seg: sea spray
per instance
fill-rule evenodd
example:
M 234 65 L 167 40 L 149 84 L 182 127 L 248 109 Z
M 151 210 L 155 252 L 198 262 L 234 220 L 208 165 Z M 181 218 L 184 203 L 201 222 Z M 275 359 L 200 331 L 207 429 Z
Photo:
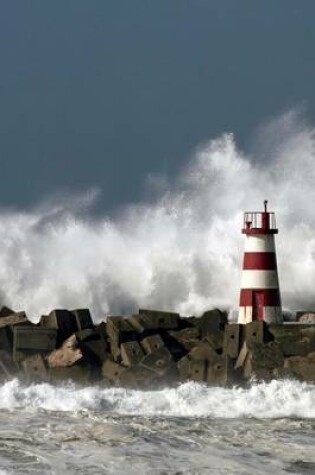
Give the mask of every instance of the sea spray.
M 130 313 L 139 306 L 179 311 L 182 315 L 197 314 L 212 306 L 231 307 L 237 305 L 243 242 L 240 232 L 243 210 L 261 208 L 263 200 L 267 198 L 278 217 L 279 237 L 277 241 L 280 282 L 283 306 L 294 310 L 314 307 L 315 255 L 315 215 L 312 208 L 315 198 L 315 152 L 314 129 L 303 122 L 292 112 L 268 125 L 260 135 L 255 152 L 247 155 L 239 150 L 232 135 L 226 134 L 200 147 L 167 191 L 154 202 L 128 206 L 115 218 L 90 216 L 88 208 L 83 210 L 87 198 L 65 199 L 63 203 L 43 206 L 27 212 L 2 210 L 0 214 L 0 285 L 2 302 L 19 309 L 25 309 L 33 320 L 56 307 L 76 308 L 89 307 L 97 321 L 107 314 Z
M 13 380 L 0 385 L 0 409 L 13 410 L 17 408 L 27 411 L 55 411 L 76 412 L 80 411 L 101 412 L 108 415 L 112 414 L 134 416 L 200 418 L 226 419 L 243 418 L 255 418 L 259 419 L 288 418 L 315 419 L 315 386 L 293 380 L 273 381 L 266 383 L 257 383 L 248 388 L 232 388 L 208 387 L 204 385 L 191 382 L 183 384 L 176 388 L 171 388 L 155 391 L 143 391 L 114 388 L 105 389 L 97 386 L 81 387 L 69 383 L 62 386 L 56 386 L 45 383 L 26 386 L 22 384 L 17 380 Z

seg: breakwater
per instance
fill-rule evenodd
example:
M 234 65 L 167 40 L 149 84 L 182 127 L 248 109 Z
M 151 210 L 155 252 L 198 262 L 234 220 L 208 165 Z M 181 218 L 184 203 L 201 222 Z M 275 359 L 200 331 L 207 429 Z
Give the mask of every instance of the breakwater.
M 24 312 L 15 312 L 4 306 L 0 311 L 0 375 L 3 380 L 14 377 L 31 382 L 47 381 L 52 382 L 71 380 L 84 384 L 97 383 L 105 386 L 124 387 L 135 389 L 148 389 L 174 386 L 186 381 L 201 382 L 216 386 L 226 386 L 238 384 L 245 384 L 253 379 L 267 381 L 274 379 L 292 378 L 315 383 L 315 323 L 299 323 L 268 325 L 261 320 L 242 325 L 228 322 L 226 313 L 216 309 L 209 310 L 200 317 L 182 317 L 177 313 L 143 309 L 129 317 L 111 316 L 95 326 L 88 309 L 67 310 L 57 309 L 41 317 L 38 324 L 31 323 Z

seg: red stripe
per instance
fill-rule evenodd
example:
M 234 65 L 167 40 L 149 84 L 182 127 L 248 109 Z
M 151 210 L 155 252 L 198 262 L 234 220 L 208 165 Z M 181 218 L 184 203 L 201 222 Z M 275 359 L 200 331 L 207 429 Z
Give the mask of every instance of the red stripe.
M 245 252 L 244 255 L 243 266 L 243 270 L 276 270 L 277 268 L 276 254 L 273 252 Z
M 257 292 L 257 293 L 262 294 L 263 298 L 263 306 L 281 306 L 280 294 L 279 289 L 257 289 L 253 290 L 247 289 L 241 289 L 240 296 L 240 306 L 253 306 L 253 294 Z

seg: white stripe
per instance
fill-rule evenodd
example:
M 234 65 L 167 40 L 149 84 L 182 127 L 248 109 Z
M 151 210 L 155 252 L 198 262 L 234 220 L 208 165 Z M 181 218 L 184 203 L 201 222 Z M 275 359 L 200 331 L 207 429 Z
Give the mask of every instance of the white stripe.
M 245 252 L 275 252 L 275 244 L 274 235 L 246 235 L 245 244 Z
M 283 321 L 281 307 L 277 306 L 278 307 L 271 306 L 267 306 L 263 308 L 263 319 L 268 323 L 282 323 Z M 246 324 L 251 322 L 252 320 L 252 307 L 246 306 L 248 307 L 240 307 L 239 310 L 238 323 L 241 324 Z
M 242 272 L 241 289 L 273 289 L 279 287 L 278 276 L 277 271 L 273 270 L 243 270 Z

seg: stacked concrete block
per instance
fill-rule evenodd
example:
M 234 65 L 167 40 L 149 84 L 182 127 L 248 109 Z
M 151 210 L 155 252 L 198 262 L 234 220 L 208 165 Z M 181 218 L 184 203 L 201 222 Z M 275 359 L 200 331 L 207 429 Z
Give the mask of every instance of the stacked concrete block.
M 160 335 L 156 334 L 158 335 L 154 335 L 146 337 L 141 340 L 141 345 L 145 353 L 148 354 L 152 353 L 161 348 L 164 346 L 164 342 Z
M 46 354 L 53 350 L 56 346 L 56 339 L 57 333 L 55 329 L 47 328 L 42 328 L 35 326 L 15 326 L 13 329 L 13 357 L 14 361 L 19 362 L 27 357 L 37 353 Z
M 120 356 L 120 345 L 125 342 L 132 341 L 137 339 L 137 332 L 127 319 L 120 316 L 114 316 L 112 317 L 108 317 L 106 323 L 106 331 L 109 339 L 111 352 L 115 359 L 115 360 L 119 360 Z
M 46 358 L 49 367 L 67 367 L 72 366 L 83 358 L 81 350 L 78 346 L 77 338 L 74 333 L 73 335 L 63 342 L 60 348 L 53 350 Z
M 130 342 L 122 343 L 120 348 L 122 364 L 129 367 L 138 364 L 144 355 L 144 353 L 142 349 L 137 341 L 132 341 Z
M 240 340 L 240 326 L 237 324 L 227 324 L 225 327 L 224 331 L 223 344 L 223 353 L 229 357 L 233 359 L 237 358 L 239 354 Z
M 26 358 L 22 360 L 21 365 L 22 368 L 29 381 L 49 381 L 50 379 L 49 373 L 46 366 L 43 356 L 40 354 L 36 354 Z
M 131 325 L 138 333 L 146 335 L 150 334 L 157 330 L 163 331 L 164 330 L 168 330 L 177 329 L 179 324 L 179 315 L 176 313 L 150 310 L 140 309 L 139 314 L 128 317 L 128 321 Z

